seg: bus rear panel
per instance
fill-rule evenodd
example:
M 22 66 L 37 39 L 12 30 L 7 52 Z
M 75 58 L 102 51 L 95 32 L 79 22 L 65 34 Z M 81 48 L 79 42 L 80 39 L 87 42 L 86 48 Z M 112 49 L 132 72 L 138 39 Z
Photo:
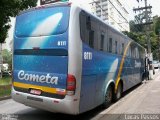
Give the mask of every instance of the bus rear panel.
M 69 5 L 55 5 L 42 8 L 36 8 L 22 13 L 16 18 L 16 22 L 14 38 L 13 68 L 13 81 L 12 98 L 16 101 L 24 104 L 30 106 L 47 110 L 55 112 L 60 112 L 65 113 L 74 114 L 78 112 L 74 106 L 75 106 L 70 99 L 65 96 L 68 95 L 74 95 L 76 79 L 73 75 L 68 74 L 68 40 L 70 9 Z

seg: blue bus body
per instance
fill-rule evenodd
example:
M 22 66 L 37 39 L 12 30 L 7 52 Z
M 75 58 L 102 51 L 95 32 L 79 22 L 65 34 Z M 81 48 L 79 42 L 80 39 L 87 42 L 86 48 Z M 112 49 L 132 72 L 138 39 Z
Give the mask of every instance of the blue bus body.
M 109 87 L 111 87 L 114 95 L 118 93 L 120 82 L 122 87 L 122 93 L 137 84 L 141 82 L 141 79 L 144 73 L 144 56 L 145 52 L 143 48 L 129 38 L 115 30 L 110 26 L 106 24 L 96 17 L 76 6 L 72 5 L 69 3 L 57 3 L 59 4 L 48 5 L 43 8 L 36 8 L 28 10 L 17 16 L 14 37 L 13 60 L 13 79 L 12 98 L 16 101 L 32 107 L 34 107 L 50 111 L 71 114 L 78 114 L 92 109 L 104 103 L 106 99 L 105 98 Z M 87 27 L 88 15 L 91 26 Z M 102 26 L 103 32 L 100 32 L 100 26 Z M 101 38 L 97 37 L 100 34 Z M 115 44 L 111 46 L 114 41 Z M 110 43 L 107 41 L 113 41 Z
M 69 11 L 70 7 L 62 7 L 58 8 L 54 7 L 55 8 L 51 8 L 36 10 L 32 12 L 28 12 L 21 15 L 17 17 L 16 22 L 15 34 L 14 39 L 14 62 L 15 60 L 13 67 L 15 68 L 13 74 L 15 83 L 20 83 L 35 85 L 49 87 L 58 88 L 65 91 L 66 87 L 66 83 L 68 63 L 68 29 Z M 59 40 L 63 41 L 64 44 L 65 42 L 65 46 L 61 46 L 56 44 L 61 44 Z M 46 90 L 43 94 L 49 95 Z M 44 81 L 46 77 L 48 77 L 48 81 Z M 54 21 L 56 21 L 52 24 L 48 22 Z M 38 78 L 33 76 L 39 76 L 39 81 Z M 48 27 L 50 27 L 49 30 L 48 29 L 47 31 Z M 45 24 L 49 24 L 48 26 Z M 53 80 L 51 78 L 52 76 Z

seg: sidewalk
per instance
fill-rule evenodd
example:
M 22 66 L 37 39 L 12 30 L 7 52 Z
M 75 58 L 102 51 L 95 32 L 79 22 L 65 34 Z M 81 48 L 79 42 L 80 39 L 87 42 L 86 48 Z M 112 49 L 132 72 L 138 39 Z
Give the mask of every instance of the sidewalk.
M 109 108 L 102 112 L 97 116 L 95 120 L 129 120 L 138 120 L 136 119 L 142 120 L 141 117 L 141 115 L 153 114 L 157 114 L 155 119 L 158 120 L 160 120 L 160 72 L 159 72 L 154 76 L 154 80 L 145 81 L 142 85 L 139 86 L 135 89 L 126 95 L 117 102 L 109 107 Z M 129 117 L 128 119 L 125 115 L 129 115 Z M 136 115 L 137 113 L 137 116 L 130 116 L 131 115 Z M 150 120 L 152 118 L 150 118 L 146 120 Z M 135 118 L 135 119 L 132 118 L 136 117 Z M 144 117 L 143 119 L 145 119 Z

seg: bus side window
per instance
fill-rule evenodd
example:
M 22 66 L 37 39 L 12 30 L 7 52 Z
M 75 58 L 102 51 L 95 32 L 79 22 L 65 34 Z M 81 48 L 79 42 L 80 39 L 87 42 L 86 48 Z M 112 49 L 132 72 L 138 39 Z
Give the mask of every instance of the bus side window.
M 108 31 L 107 30 L 105 34 L 104 45 L 104 51 L 107 52 L 108 52 L 108 39 L 107 41 L 108 37 L 108 33 L 107 35 Z
M 143 50 L 142 48 L 139 48 L 139 58 L 142 59 L 143 59 L 144 55 Z
M 86 35 L 86 31 L 87 33 L 86 28 L 86 23 L 85 25 L 86 21 L 85 17 L 86 19 L 86 17 L 84 12 L 81 12 L 80 15 L 80 35 L 82 40 L 86 43 L 88 43 L 86 37 L 85 38 Z
M 109 38 L 109 52 L 112 53 L 112 38 Z
M 89 42 L 88 43 L 91 48 L 96 49 L 97 49 L 97 43 L 95 42 L 98 42 L 94 40 L 96 40 L 96 32 L 98 31 L 97 28 L 98 24 L 94 18 L 89 16 L 87 16 L 86 19 L 87 19 L 86 22 L 87 29 L 89 38 L 88 37 Z
M 118 43 L 119 42 L 115 41 L 115 54 L 118 54 Z
M 129 47 L 127 52 L 127 56 L 130 57 L 131 57 L 131 47 Z
M 89 32 L 91 29 L 91 20 L 90 16 L 87 16 L 86 19 L 86 27 Z
M 80 13 L 80 31 L 81 39 L 88 45 L 92 48 L 95 48 L 95 44 L 96 44 L 94 40 L 95 40 L 95 29 L 94 31 L 95 27 L 95 23 L 91 17 L 92 16 L 90 16 L 83 11 Z
M 125 54 L 124 53 L 124 43 L 122 43 L 121 55 Z
M 139 59 L 140 58 L 139 54 L 139 50 L 136 46 L 136 58 Z
M 94 48 L 94 32 L 95 31 L 91 30 L 89 32 L 89 46 L 92 48 Z
M 135 47 L 131 46 L 131 57 L 134 58 L 134 48 Z
M 104 34 L 101 34 L 101 38 L 100 45 L 100 51 L 103 51 L 104 49 Z
M 135 46 L 132 45 L 131 50 L 131 54 L 132 58 L 136 58 L 136 51 Z

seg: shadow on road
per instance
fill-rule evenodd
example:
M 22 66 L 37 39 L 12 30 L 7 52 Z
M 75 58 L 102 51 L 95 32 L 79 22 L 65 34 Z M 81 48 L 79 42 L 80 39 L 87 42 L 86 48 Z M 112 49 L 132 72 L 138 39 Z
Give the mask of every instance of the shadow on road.
M 97 115 L 102 111 L 105 110 L 100 106 L 92 110 L 79 115 L 69 115 L 65 114 L 55 113 L 50 112 L 36 109 L 28 111 L 24 110 L 19 113 L 16 116 L 18 120 L 88 120 L 93 118 Z

